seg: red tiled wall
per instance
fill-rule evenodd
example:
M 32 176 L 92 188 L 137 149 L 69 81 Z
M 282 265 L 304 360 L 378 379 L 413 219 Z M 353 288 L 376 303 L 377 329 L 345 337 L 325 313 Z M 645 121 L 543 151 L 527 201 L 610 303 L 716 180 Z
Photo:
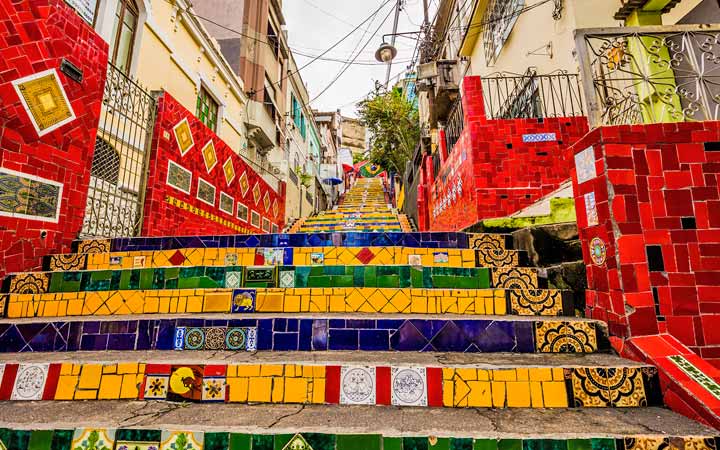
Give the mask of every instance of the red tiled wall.
M 588 276 L 587 315 L 609 322 L 611 334 L 622 337 L 650 335 L 667 331 L 707 360 L 720 367 L 720 139 L 720 122 L 691 123 L 604 127 L 595 130 L 573 146 L 573 155 L 592 147 L 597 176 L 578 185 L 577 169 L 572 169 L 578 224 Z M 651 272 L 646 253 L 646 246 L 660 246 L 665 270 Z M 590 225 L 585 204 L 585 193 L 596 196 L 597 225 Z M 605 248 L 606 259 L 591 259 L 591 242 L 597 237 Z
M 465 228 L 485 219 L 510 215 L 529 205 L 558 188 L 561 183 L 569 178 L 569 155 L 568 148 L 588 131 L 587 118 L 581 117 L 534 119 L 486 120 L 484 110 L 481 77 L 465 77 L 462 88 L 463 92 L 464 128 L 459 139 L 442 165 L 429 190 L 429 213 L 431 230 L 457 230 Z M 523 142 L 523 134 L 555 133 L 557 139 L 549 142 Z M 458 185 L 460 181 L 462 187 L 460 195 Z
M 281 193 L 277 192 L 222 140 L 168 93 L 164 93 L 159 100 L 150 163 L 143 230 L 143 236 L 200 235 L 253 233 L 264 233 L 262 229 L 237 218 L 238 202 L 243 204 L 251 211 L 258 212 L 261 218 L 266 218 L 281 231 L 284 224 L 284 208 L 285 202 L 284 185 L 281 184 Z M 166 183 L 169 159 L 192 172 L 190 195 L 178 190 Z M 187 118 L 195 145 L 182 156 L 173 129 L 179 122 Z M 214 207 L 197 199 L 199 177 L 216 187 Z M 214 145 L 218 163 L 208 172 L 201 151 L 211 139 Z M 221 190 L 234 199 L 233 215 L 220 210 L 219 206 Z M 223 165 L 229 157 L 233 160 L 235 178 L 228 185 L 223 170 Z M 196 209 L 196 213 L 168 203 L 168 196 L 181 201 Z M 240 181 L 244 173 L 247 178 L 249 188 L 244 193 Z M 257 182 L 260 192 L 259 200 L 255 201 L 253 189 Z M 269 199 L 269 207 L 265 208 L 264 199 L 267 192 Z
M 0 215 L 0 276 L 8 272 L 40 268 L 42 256 L 52 253 L 69 251 L 71 243 L 82 227 L 96 132 L 98 124 L 107 63 L 107 44 L 71 9 L 61 0 L 33 0 L 29 1 L 0 1 L 0 132 L 0 167 L 61 183 L 63 187 L 57 223 Z M 76 118 L 57 129 L 40 137 L 33 126 L 11 82 L 50 69 L 56 69 Z M 83 78 L 80 83 L 71 80 L 59 70 L 63 57 L 82 70 Z M 12 194 L 0 201 L 14 201 Z

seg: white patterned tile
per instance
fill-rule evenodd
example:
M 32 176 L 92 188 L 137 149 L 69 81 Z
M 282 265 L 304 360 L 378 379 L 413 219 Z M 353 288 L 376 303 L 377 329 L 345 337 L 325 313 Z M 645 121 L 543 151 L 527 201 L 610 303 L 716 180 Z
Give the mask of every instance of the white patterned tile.
M 594 192 L 584 194 L 585 207 L 588 226 L 593 226 L 599 224 L 598 212 L 597 212 L 595 196 Z
M 391 401 L 392 405 L 403 406 L 427 406 L 428 404 L 426 368 L 422 367 L 391 367 Z
M 340 404 L 369 405 L 374 405 L 376 402 L 376 374 L 375 367 L 353 366 L 341 366 L 340 387 Z
M 576 172 L 577 174 L 578 184 L 581 184 L 596 177 L 597 176 L 596 172 L 594 150 L 592 146 L 591 146 L 578 153 L 574 156 Z
M 146 375 L 144 394 L 144 399 L 167 399 L 169 380 L 169 376 Z
M 295 271 L 281 271 L 279 279 L 279 287 L 284 288 L 295 288 Z
M 234 272 L 227 272 L 225 278 L 225 288 L 240 288 L 241 286 L 242 276 L 241 272 L 237 272 L 233 271 Z
M 256 351 L 257 349 L 257 328 L 253 327 L 247 329 L 247 345 L 246 347 L 247 351 Z
M 202 383 L 202 400 L 209 402 L 225 402 L 225 397 L 226 387 L 225 378 L 203 378 Z
M 11 400 L 41 400 L 47 379 L 49 364 L 20 364 L 18 370 L 12 392 Z

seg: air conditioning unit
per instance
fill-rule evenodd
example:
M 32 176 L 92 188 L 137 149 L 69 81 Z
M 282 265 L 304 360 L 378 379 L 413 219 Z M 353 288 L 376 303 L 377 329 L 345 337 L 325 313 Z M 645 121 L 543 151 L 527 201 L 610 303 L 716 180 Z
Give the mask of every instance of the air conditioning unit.
M 455 60 L 442 60 L 437 62 L 437 70 L 438 72 L 436 82 L 436 91 L 453 90 L 458 90 L 458 80 L 455 79 L 455 71 L 454 71 L 457 61 Z
M 428 80 L 426 79 L 434 78 L 438 76 L 438 68 L 437 61 L 432 61 L 428 63 L 418 65 L 417 77 L 418 83 L 423 80 Z

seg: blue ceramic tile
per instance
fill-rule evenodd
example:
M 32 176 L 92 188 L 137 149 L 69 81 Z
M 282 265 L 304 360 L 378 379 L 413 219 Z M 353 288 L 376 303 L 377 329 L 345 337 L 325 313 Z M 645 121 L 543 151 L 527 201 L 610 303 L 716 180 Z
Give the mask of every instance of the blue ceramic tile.
M 422 334 L 410 321 L 407 321 L 402 324 L 394 334 L 392 334 L 390 339 L 391 349 L 399 351 L 420 351 L 426 346 L 428 341 Z
M 298 333 L 277 333 L 273 333 L 273 351 L 298 351 Z
M 358 330 L 346 329 L 334 329 L 331 327 L 328 333 L 328 350 L 358 350 Z
M 81 340 L 80 349 L 84 351 L 98 351 L 107 349 L 108 337 L 107 335 L 84 335 Z
M 386 330 L 379 330 L 367 329 L 359 331 L 359 349 L 365 351 L 387 351 L 391 350 L 389 343 L 389 332 Z

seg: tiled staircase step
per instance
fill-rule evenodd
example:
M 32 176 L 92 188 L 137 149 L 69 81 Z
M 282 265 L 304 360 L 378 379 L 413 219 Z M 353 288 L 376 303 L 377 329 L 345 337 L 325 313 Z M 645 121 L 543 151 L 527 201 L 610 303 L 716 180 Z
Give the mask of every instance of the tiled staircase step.
M 252 450 L 274 450 L 273 440 L 266 436 L 281 435 L 286 440 L 298 433 L 314 433 L 306 439 L 329 434 L 338 441 L 337 447 L 315 446 L 323 450 L 361 449 L 365 450 L 460 449 L 512 450 L 546 448 L 557 450 L 640 450 L 670 448 L 670 441 L 679 449 L 713 450 L 718 432 L 664 408 L 548 409 L 504 409 L 378 408 L 370 406 L 302 405 L 260 405 L 147 402 L 135 401 L 105 401 L 101 402 L 6 402 L 0 410 L 0 428 L 20 430 L 73 430 L 77 428 L 114 429 L 118 438 L 128 435 L 122 429 L 141 429 L 171 432 L 182 430 L 204 433 L 205 449 L 215 433 L 254 434 Z M 463 446 L 446 446 L 444 438 L 468 438 L 476 440 Z M 250 450 L 250 446 L 241 445 L 227 450 Z M 430 446 L 428 441 L 436 438 L 438 446 Z M 70 445 L 52 450 L 71 450 Z M 236 436 L 232 442 L 245 442 Z M 357 439 L 358 446 L 348 445 Z M 20 447 L 12 450 L 32 450 Z M 349 435 L 335 438 L 334 434 Z
M 44 260 L 44 270 L 53 271 L 125 269 L 135 269 L 165 267 L 220 266 L 238 265 L 243 266 L 274 265 L 280 264 L 301 266 L 314 265 L 339 266 L 344 265 L 419 265 L 426 267 L 514 267 L 526 265 L 526 253 L 521 251 L 507 250 L 442 249 L 397 247 L 346 247 L 334 248 L 330 247 L 270 248 L 186 248 L 166 250 L 122 251 L 104 253 L 48 255 Z
M 494 234 L 477 234 L 458 232 L 370 233 L 372 232 L 344 233 L 320 232 L 316 233 L 243 235 L 203 236 L 149 237 L 82 240 L 73 242 L 73 250 L 78 253 L 93 253 L 113 251 L 164 250 L 187 248 L 237 248 L 276 247 L 354 247 L 377 246 L 395 246 L 433 248 L 479 248 L 485 245 L 489 245 L 497 249 L 508 249 L 512 247 L 512 239 L 510 235 Z
M 513 317 L 495 316 L 478 318 L 456 315 L 366 315 L 358 316 L 298 315 L 256 314 L 252 315 L 224 314 L 181 315 L 171 314 L 117 317 L 67 318 L 6 319 L 0 320 L 0 352 L 48 352 L 122 350 L 232 350 L 317 351 L 332 350 L 458 352 L 578 353 L 609 352 L 610 348 L 602 322 L 576 318 Z
M 505 315 L 574 316 L 573 298 L 570 292 L 554 290 L 454 289 L 376 288 L 321 288 L 193 289 L 182 289 L 106 291 L 91 291 L 31 294 L 5 294 L 0 301 L 5 303 L 6 315 L 10 318 L 175 313 L 228 312 L 341 313 L 400 313 L 433 314 L 448 313 L 474 315 Z
M 480 363 L 474 355 L 457 353 L 363 352 L 234 352 L 212 351 L 180 352 L 152 351 L 130 352 L 105 351 L 56 354 L 26 353 L 0 355 L 4 373 L 0 387 L 0 400 L 155 400 L 245 403 L 358 404 L 457 408 L 470 407 L 523 408 L 614 407 L 660 406 L 662 400 L 656 369 L 606 354 L 486 354 Z
M 510 289 L 538 289 L 541 281 L 543 287 L 547 287 L 547 279 L 538 279 L 536 268 L 463 268 L 404 266 L 218 266 L 168 267 L 149 269 L 127 269 L 57 272 L 30 272 L 13 274 L 6 277 L 0 292 L 15 293 L 32 293 L 143 289 L 274 287 L 290 288 L 297 287 L 351 287 L 473 289 L 497 288 Z

